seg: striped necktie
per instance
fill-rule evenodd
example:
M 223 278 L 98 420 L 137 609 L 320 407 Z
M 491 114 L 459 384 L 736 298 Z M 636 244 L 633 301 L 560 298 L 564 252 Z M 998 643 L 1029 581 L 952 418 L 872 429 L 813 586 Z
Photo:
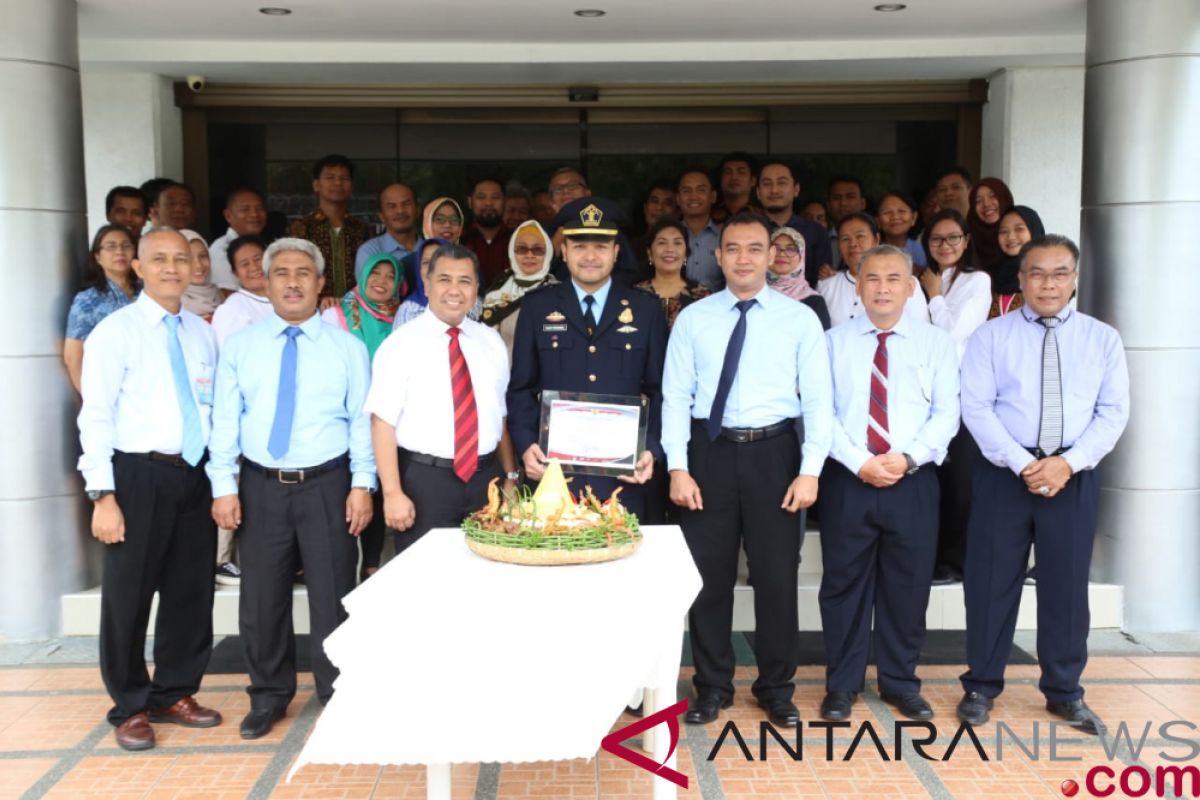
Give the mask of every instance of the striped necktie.
M 469 482 L 478 467 L 478 448 L 479 444 L 477 408 L 469 369 L 459 342 L 461 327 L 451 327 L 446 330 L 449 337 L 449 359 L 453 398 L 455 431 L 453 469 L 456 475 L 465 483 Z
M 873 455 L 884 454 L 890 451 L 890 440 L 888 420 L 888 398 L 887 394 L 888 376 L 888 356 L 886 343 L 892 332 L 877 332 L 878 345 L 873 360 L 870 386 L 869 415 L 867 433 L 867 448 Z
M 1037 448 L 1046 456 L 1057 452 L 1062 448 L 1063 422 L 1062 391 L 1058 349 L 1055 329 L 1061 322 L 1056 316 L 1039 317 L 1038 322 L 1046 328 L 1043 342 L 1041 412 Z

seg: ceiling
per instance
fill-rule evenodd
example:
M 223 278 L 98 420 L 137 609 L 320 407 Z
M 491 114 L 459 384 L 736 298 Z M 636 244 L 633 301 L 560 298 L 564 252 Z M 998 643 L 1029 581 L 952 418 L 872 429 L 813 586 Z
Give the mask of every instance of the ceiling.
M 909 0 L 907 9 L 892 14 L 873 11 L 874 0 L 444 0 L 417 3 L 410 0 L 209 0 L 203 3 L 172 0 L 79 0 L 80 55 L 85 69 L 157 72 L 181 79 L 187 74 L 203 74 L 211 81 L 268 82 L 358 81 L 399 82 L 563 82 L 868 80 L 984 77 L 1005 66 L 1081 65 L 1084 51 L 1085 0 Z M 268 17 L 256 9 L 269 3 L 293 9 L 289 16 Z M 571 12 L 578 7 L 603 8 L 608 14 L 596 19 L 579 18 Z

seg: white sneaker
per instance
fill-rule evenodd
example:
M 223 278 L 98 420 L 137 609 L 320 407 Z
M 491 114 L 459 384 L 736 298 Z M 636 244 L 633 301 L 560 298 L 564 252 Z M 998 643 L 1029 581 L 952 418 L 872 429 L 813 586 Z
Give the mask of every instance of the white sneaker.
M 216 583 L 220 585 L 233 586 L 240 586 L 242 572 L 239 567 L 232 562 L 225 562 L 217 566 L 215 576 Z

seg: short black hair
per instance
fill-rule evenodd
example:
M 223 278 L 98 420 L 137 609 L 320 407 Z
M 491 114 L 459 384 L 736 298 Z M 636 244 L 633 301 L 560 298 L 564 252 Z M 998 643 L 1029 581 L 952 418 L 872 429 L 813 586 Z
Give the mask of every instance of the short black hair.
M 113 188 L 107 193 L 105 201 L 105 211 L 106 215 L 110 213 L 118 197 L 139 199 L 142 201 L 144 209 L 148 209 L 150 204 L 147 201 L 145 194 L 139 189 L 135 187 L 126 185 L 120 185 Z
M 949 175 L 957 175 L 963 178 L 966 183 L 974 185 L 974 181 L 971 173 L 964 167 L 960 165 L 956 165 L 941 172 L 938 176 L 938 180 Z
M 165 188 L 176 183 L 173 179 L 162 177 L 156 177 L 148 180 L 141 184 L 139 188 L 146 200 L 147 204 L 147 208 L 156 204 L 159 193 Z
M 1023 270 L 1027 254 L 1032 250 L 1059 247 L 1065 247 L 1071 254 L 1077 268 L 1081 252 L 1075 242 L 1066 236 L 1058 234 L 1046 234 L 1024 244 L 1020 250 L 1018 256 L 1020 265 Z
M 258 235 L 247 235 L 237 237 L 231 241 L 227 249 L 227 259 L 231 268 L 234 266 L 237 252 L 245 246 L 251 245 L 255 245 L 259 247 L 265 252 L 267 247 L 267 243 L 265 239 Z
M 382 207 L 382 194 L 388 189 L 394 187 L 401 187 L 407 190 L 412 194 L 414 203 L 420 204 L 415 188 L 406 183 L 399 181 L 394 181 L 387 184 L 381 188 L 378 194 L 378 201 L 380 206 Z
M 933 254 L 930 241 L 934 227 L 940 222 L 948 220 L 954 222 L 964 236 L 970 236 L 970 230 L 964 218 L 956 209 L 949 208 L 941 210 L 930 218 L 929 222 L 922 235 L 921 241 L 928 258 L 929 265 L 935 272 L 940 271 Z M 958 275 L 976 271 L 980 268 L 973 262 L 974 255 L 972 250 L 969 246 L 963 253 L 962 261 L 958 264 L 955 274 L 954 280 L 957 280 Z
M 757 159 L 750 154 L 744 151 L 734 151 L 723 156 L 717 166 L 717 172 L 719 176 L 726 165 L 732 163 L 746 163 L 748 166 L 753 177 L 757 178 L 759 171 L 759 167 Z
M 831 195 L 834 184 L 839 183 L 851 183 L 855 184 L 861 196 L 865 197 L 865 189 L 862 180 L 853 175 L 840 174 L 842 175 L 836 175 L 830 178 L 827 184 L 827 196 Z
M 767 220 L 765 217 L 757 213 L 749 211 L 743 211 L 734 215 L 727 219 L 723 226 L 719 237 L 718 246 L 723 245 L 724 234 L 730 227 L 744 225 L 757 225 L 762 227 L 766 233 L 768 238 L 768 243 L 770 242 L 771 230 Z
M 709 183 L 710 187 L 715 189 L 720 183 L 713 180 L 712 174 L 709 171 L 699 167 L 689 167 L 680 171 L 677 176 L 674 189 L 677 191 L 679 186 L 686 175 L 693 174 L 700 174 L 706 177 Z
M 643 199 L 643 203 L 648 200 L 651 193 L 655 190 L 664 190 L 674 194 L 677 190 L 677 185 L 672 185 L 670 181 L 666 179 L 659 179 L 650 183 L 646 189 Z
M 884 200 L 890 197 L 895 197 L 905 204 L 912 212 L 919 212 L 920 206 L 912 195 L 900 189 L 893 189 L 886 192 L 880 197 L 879 204 L 881 206 Z
M 343 167 L 347 169 L 352 180 L 355 173 L 355 169 L 353 164 L 346 156 L 339 154 L 328 154 L 317 160 L 313 165 L 312 174 L 313 179 L 318 179 L 325 168 L 332 167 Z
M 116 233 L 122 234 L 133 244 L 134 238 L 131 232 L 123 226 L 109 223 L 102 226 L 98 229 L 92 241 L 88 259 L 85 263 L 82 275 L 82 284 L 84 288 L 93 288 L 100 293 L 105 293 L 109 291 L 107 275 L 97 261 L 96 255 L 100 252 L 103 241 L 109 234 Z
M 473 195 L 480 184 L 489 182 L 494 183 L 500 188 L 502 195 L 505 191 L 505 183 L 500 179 L 492 175 L 485 175 L 473 180 L 468 191 L 468 196 Z
M 257 189 L 248 185 L 240 185 L 230 190 L 226 195 L 225 204 L 225 208 L 230 208 L 234 197 L 240 194 L 254 194 L 265 206 L 265 196 Z
M 776 159 L 769 159 L 763 162 L 759 169 L 759 173 L 768 166 L 778 165 L 785 168 L 794 182 L 800 183 L 797 171 L 793 165 L 782 160 Z
M 477 254 L 469 248 L 457 243 L 452 243 L 438 247 L 431 258 L 427 270 L 429 277 L 433 275 L 437 264 L 441 259 L 460 260 L 469 260 L 472 264 L 477 284 L 481 284 L 481 273 L 479 261 Z
M 150 202 L 150 206 L 157 206 L 162 194 L 171 189 L 180 188 L 187 192 L 194 202 L 195 198 L 195 194 L 191 187 L 184 183 L 176 181 L 168 181 L 167 183 L 160 186 L 157 190 Z M 146 198 L 151 199 L 148 193 Z M 144 187 L 143 192 L 145 193 Z
M 689 232 L 684 222 L 670 217 L 661 217 L 649 227 L 645 236 L 646 246 L 648 250 L 658 234 L 664 230 L 673 228 L 679 230 L 685 243 L 685 261 L 690 257 L 691 251 L 689 240 Z
M 863 212 L 853 212 L 842 217 L 837 223 L 836 230 L 839 234 L 842 227 L 847 223 L 855 220 L 863 222 L 867 224 L 873 234 L 879 237 L 880 231 L 877 220 L 872 216 Z

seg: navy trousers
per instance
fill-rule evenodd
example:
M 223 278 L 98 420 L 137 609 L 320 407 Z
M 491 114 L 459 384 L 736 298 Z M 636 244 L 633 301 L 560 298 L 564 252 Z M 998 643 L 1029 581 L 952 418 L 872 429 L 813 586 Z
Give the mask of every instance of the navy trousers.
M 1011 648 L 1030 548 L 1034 546 L 1038 568 L 1037 593 L 1037 653 L 1042 672 L 1039 687 L 1049 701 L 1059 703 L 1083 698 L 1079 681 L 1087 660 L 1087 637 L 1089 629 L 1088 576 L 1096 527 L 1098 490 L 1094 470 L 1074 474 L 1062 492 L 1050 499 L 1030 493 L 1024 481 L 1010 470 L 980 460 L 975 472 L 968 529 L 965 583 L 968 670 L 961 678 L 964 689 L 995 698 L 1003 691 L 1005 669 Z
M 818 597 L 828 662 L 826 682 L 827 692 L 862 692 L 874 617 L 874 646 L 880 692 L 900 694 L 920 691 L 916 670 L 926 633 L 925 618 L 938 542 L 939 484 L 935 470 L 928 465 L 888 488 L 871 487 L 838 462 L 828 461 L 822 484 L 821 535 L 823 574 Z

